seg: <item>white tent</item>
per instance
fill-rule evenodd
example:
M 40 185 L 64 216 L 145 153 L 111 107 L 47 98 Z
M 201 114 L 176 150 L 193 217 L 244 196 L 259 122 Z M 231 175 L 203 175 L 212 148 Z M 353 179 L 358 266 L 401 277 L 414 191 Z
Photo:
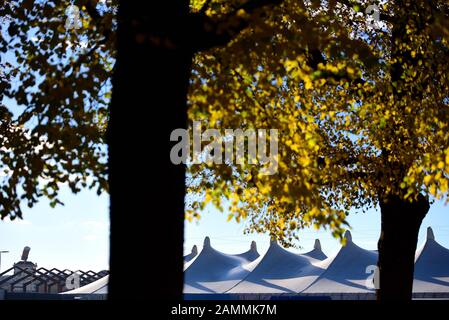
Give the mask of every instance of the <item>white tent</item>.
M 236 296 L 248 294 L 275 295 L 291 294 L 328 296 L 340 299 L 360 299 L 373 298 L 375 293 L 373 282 L 374 270 L 377 264 L 378 252 L 359 247 L 352 240 L 351 232 L 347 231 L 345 235 L 346 239 L 346 245 L 342 247 L 336 255 L 327 258 L 321 249 L 320 241 L 316 239 L 313 251 L 302 254 L 296 254 L 282 248 L 274 241 L 270 242 L 270 246 L 265 255 L 259 256 L 254 240 L 249 250 L 241 254 L 226 254 L 214 249 L 211 245 L 209 236 L 205 238 L 203 248 L 199 254 L 196 246 L 192 247 L 192 252 L 184 258 L 185 273 L 184 294 L 208 294 L 221 293 L 232 294 Z M 449 250 L 436 242 L 432 229 L 428 227 L 426 243 L 416 252 L 415 273 L 413 290 L 416 298 L 449 298 Z M 75 290 L 66 292 L 63 294 L 107 293 L 108 276 Z
M 275 241 L 271 241 L 269 249 L 263 257 L 258 259 L 257 265 L 249 275 L 234 287 L 225 293 L 293 293 L 301 291 L 313 281 L 323 270 L 312 264 L 321 261 L 312 257 L 324 258 L 325 256 L 321 249 L 318 239 L 315 243 L 315 249 L 303 255 L 296 254 L 288 251 L 279 246 Z
M 61 293 L 62 294 L 107 294 L 108 292 L 108 287 L 109 275 L 108 275 L 104 277 L 91 283 L 76 289 L 68 291 Z
M 309 287 L 302 291 L 301 293 L 312 294 L 347 293 L 369 293 L 374 291 L 372 283 L 368 284 L 371 272 L 377 264 L 377 260 L 378 256 L 377 252 L 364 249 L 353 243 L 351 234 L 348 230 L 345 235 L 346 241 L 346 245 L 342 247 L 336 255 L 325 260 L 317 265 L 325 270 Z
M 190 261 L 196 257 L 198 253 L 198 250 L 196 245 L 195 244 L 192 248 L 191 253 L 186 255 L 186 256 L 182 257 L 184 258 L 184 263 L 186 263 Z
M 302 254 L 305 256 L 307 256 L 313 258 L 317 260 L 325 260 L 327 257 L 324 253 L 321 248 L 321 244 L 319 239 L 315 239 L 314 248 L 314 249 L 309 252 Z
M 427 238 L 425 243 L 417 252 L 415 267 L 413 291 L 417 293 L 434 293 L 449 292 L 449 250 L 436 242 L 433 231 L 430 227 L 427 230 Z
M 192 264 L 194 260 L 198 255 L 198 250 L 196 245 L 195 244 L 192 248 L 191 253 L 185 256 L 184 257 L 184 271 Z
M 242 254 L 237 255 L 233 255 L 222 253 L 212 248 L 209 237 L 206 237 L 204 243 L 202 251 L 189 267 L 185 271 L 184 275 L 185 279 L 184 288 L 184 293 L 222 293 L 228 290 L 244 279 L 252 270 L 253 266 L 251 264 L 259 255 L 255 243 L 252 244 L 250 250 Z

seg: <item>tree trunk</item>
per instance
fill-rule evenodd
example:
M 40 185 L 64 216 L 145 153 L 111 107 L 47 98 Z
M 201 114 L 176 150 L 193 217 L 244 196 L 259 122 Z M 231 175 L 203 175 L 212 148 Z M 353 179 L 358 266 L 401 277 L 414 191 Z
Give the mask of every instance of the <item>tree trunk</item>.
M 414 264 L 419 229 L 422 222 L 429 209 L 429 200 L 422 195 L 419 195 L 418 200 L 411 203 L 396 196 L 390 196 L 385 198 L 380 201 L 381 215 L 381 235 L 378 244 L 379 255 L 378 264 L 380 275 L 379 287 L 377 291 L 377 300 L 410 300 L 412 295 Z
M 192 53 L 177 45 L 174 36 L 188 14 L 188 2 L 176 0 L 139 2 L 121 1 L 118 16 L 118 27 L 117 58 L 113 78 L 113 91 L 108 132 L 111 236 L 109 299 L 178 299 L 182 297 L 183 279 L 183 260 L 185 169 L 184 165 L 174 165 L 170 160 L 170 149 L 174 143 L 170 142 L 170 133 L 177 128 L 187 128 L 186 100 Z
M 417 200 L 412 202 L 406 201 L 396 196 L 388 196 L 380 194 L 381 222 L 381 235 L 378 243 L 379 257 L 378 265 L 380 274 L 380 287 L 377 291 L 377 300 L 410 300 L 412 296 L 414 261 L 419 229 L 422 222 L 430 207 L 429 200 L 420 194 Z M 420 2 L 398 1 L 392 30 L 391 51 L 393 62 L 391 70 L 391 81 L 394 100 L 398 104 L 398 111 L 405 117 L 409 116 L 405 110 L 405 96 L 412 93 L 405 90 L 399 90 L 399 88 L 407 88 L 407 82 L 403 79 L 404 65 L 417 65 L 416 58 L 407 52 L 413 49 L 404 49 L 411 45 L 413 35 L 409 34 L 407 27 L 410 20 L 415 19 L 419 20 L 418 16 L 410 14 L 410 12 L 419 12 Z M 383 148 L 382 153 L 384 165 L 390 169 L 390 173 L 399 172 L 396 177 L 390 180 L 401 182 L 411 163 L 403 163 L 391 162 L 389 152 Z M 407 139 L 413 147 L 417 142 L 416 137 L 410 138 L 396 132 L 394 126 L 390 126 L 387 143 L 394 144 L 403 144 Z M 413 97 L 419 101 L 422 97 Z M 401 190 L 397 185 L 395 190 Z M 404 10 L 407 6 L 408 10 Z

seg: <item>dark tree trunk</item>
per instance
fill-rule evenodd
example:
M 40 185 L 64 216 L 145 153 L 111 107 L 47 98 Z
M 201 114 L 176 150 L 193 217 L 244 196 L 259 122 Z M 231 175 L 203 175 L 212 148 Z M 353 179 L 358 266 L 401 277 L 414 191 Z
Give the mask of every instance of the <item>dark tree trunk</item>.
M 381 222 L 381 235 L 378 243 L 379 257 L 379 289 L 377 293 L 378 300 L 410 300 L 412 296 L 414 264 L 419 228 L 430 207 L 429 199 L 420 194 L 417 200 L 410 202 L 396 196 L 387 196 L 380 194 Z M 412 40 L 415 35 L 409 34 L 407 26 L 412 19 L 419 25 L 421 20 L 420 13 L 420 7 L 426 2 L 397 1 L 397 10 L 394 15 L 391 44 L 391 56 L 396 62 L 392 63 L 391 74 L 391 81 L 394 100 L 398 105 L 397 109 L 405 119 L 409 116 L 405 110 L 406 96 L 411 95 L 417 101 L 423 100 L 422 96 L 405 88 L 411 88 L 403 78 L 404 70 L 404 65 L 417 66 L 417 57 L 413 57 L 407 47 L 412 48 Z M 388 174 L 397 174 L 391 179 L 400 183 L 406 175 L 411 163 L 401 163 L 389 161 L 390 153 L 384 149 L 382 153 L 384 165 L 390 169 Z M 418 141 L 415 136 L 411 138 L 397 133 L 393 125 L 384 130 L 390 130 L 386 136 L 390 145 L 403 144 L 408 141 L 413 149 L 417 145 Z M 402 190 L 397 186 L 393 186 L 393 190 Z
M 113 78 L 113 92 L 108 135 L 110 170 L 109 174 L 111 205 L 110 209 L 111 229 L 111 242 L 109 299 L 177 299 L 181 298 L 183 282 L 183 243 L 185 180 L 185 166 L 173 165 L 170 160 L 170 133 L 177 128 L 187 128 L 186 100 L 192 53 L 177 44 L 176 32 L 188 18 L 188 2 L 177 0 L 165 1 L 120 1 L 117 49 L 118 53 Z
M 429 200 L 420 194 L 417 201 L 411 203 L 398 197 L 392 196 L 380 200 L 381 216 L 381 235 L 378 243 L 379 257 L 378 264 L 380 275 L 379 287 L 377 291 L 377 300 L 410 300 L 412 297 L 412 292 L 415 254 L 417 243 L 419 229 L 423 220 L 429 209 Z

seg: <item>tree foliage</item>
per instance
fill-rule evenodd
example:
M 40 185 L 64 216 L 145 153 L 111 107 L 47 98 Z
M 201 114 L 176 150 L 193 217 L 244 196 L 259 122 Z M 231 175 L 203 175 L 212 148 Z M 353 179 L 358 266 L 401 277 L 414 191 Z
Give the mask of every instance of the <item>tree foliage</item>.
M 49 198 L 51 207 L 61 203 L 58 196 L 60 184 L 67 184 L 75 194 L 83 187 L 96 188 L 98 193 L 107 190 L 105 134 L 111 88 L 110 79 L 114 61 L 115 7 L 111 1 L 45 1 L 22 0 L 18 1 L 1 1 L 0 14 L 2 18 L 0 44 L 1 53 L 0 116 L 0 216 L 21 217 L 24 202 L 31 207 L 42 197 Z M 68 7 L 74 3 L 81 9 L 77 28 L 67 28 Z
M 192 220 L 208 202 L 230 211 L 229 219 L 250 219 L 247 231 L 268 232 L 288 245 L 299 236 L 302 226 L 329 227 L 335 236 L 341 236 L 347 223 L 346 216 L 350 209 L 363 210 L 377 205 L 380 198 L 395 195 L 411 200 L 416 199 L 420 193 L 439 199 L 447 195 L 449 174 L 449 87 L 447 67 L 449 60 L 449 4 L 445 1 L 390 1 L 380 5 L 380 21 L 373 27 L 364 10 L 377 1 L 308 1 L 286 0 L 280 6 L 251 15 L 249 26 L 226 46 L 197 54 L 194 61 L 189 97 L 189 114 L 192 120 L 203 120 L 204 127 L 221 129 L 230 128 L 273 128 L 279 130 L 279 172 L 275 175 L 260 175 L 258 166 L 207 163 L 190 165 L 189 185 L 190 199 L 187 217 Z M 206 12 L 213 17 L 226 12 L 226 6 L 210 4 Z
M 365 8 L 378 1 L 333 0 L 329 1 L 267 0 L 191 0 L 191 27 L 197 19 L 217 47 L 201 51 L 194 37 L 183 39 L 184 43 L 197 53 L 193 62 L 188 104 L 190 119 L 201 120 L 207 128 L 279 129 L 279 172 L 273 176 L 261 175 L 256 165 L 189 165 L 188 190 L 190 194 L 187 218 L 191 219 L 210 201 L 218 207 L 229 205 L 230 218 L 250 220 L 249 231 L 267 231 L 287 243 L 298 237 L 300 228 L 310 226 L 328 226 L 335 236 L 341 236 L 349 209 L 365 209 L 377 204 L 380 197 L 391 194 L 412 200 L 422 193 L 438 198 L 444 197 L 448 189 L 449 154 L 448 135 L 448 66 L 449 7 L 446 1 L 390 1 L 380 5 L 380 21 L 377 28 L 368 23 Z M 0 132 L 0 216 L 21 217 L 21 202 L 32 206 L 43 195 L 54 205 L 58 203 L 59 183 L 68 183 L 74 193 L 84 186 L 106 191 L 105 136 L 111 87 L 110 83 L 115 53 L 116 1 L 57 1 L 20 0 L 0 2 L 1 17 Z M 66 30 L 66 10 L 72 3 L 80 7 L 80 29 Z M 183 35 L 193 30 L 177 30 Z

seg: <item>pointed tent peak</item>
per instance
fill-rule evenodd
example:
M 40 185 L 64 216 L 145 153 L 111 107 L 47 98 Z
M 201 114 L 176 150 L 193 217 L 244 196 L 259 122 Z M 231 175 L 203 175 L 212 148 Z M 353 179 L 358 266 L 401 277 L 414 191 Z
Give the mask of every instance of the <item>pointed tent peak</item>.
M 208 247 L 207 248 L 211 247 L 211 243 L 210 238 L 209 236 L 206 236 L 204 240 L 203 246 L 204 248 Z
M 314 248 L 314 249 L 322 251 L 321 250 L 321 244 L 319 239 L 315 239 Z
M 271 239 L 270 237 L 270 247 L 275 246 L 279 245 L 278 244 L 276 238 L 272 237 Z
M 431 227 L 428 227 L 427 230 L 427 240 L 435 240 L 435 238 L 433 230 Z
M 350 231 L 348 230 L 346 230 L 344 236 L 345 240 L 346 238 L 347 243 L 352 242 L 352 235 Z
M 255 241 L 252 241 L 251 243 L 250 250 L 256 252 L 257 252 L 257 245 Z
M 195 244 L 192 248 L 191 253 L 194 257 L 195 256 L 198 254 L 198 250 L 196 245 Z

